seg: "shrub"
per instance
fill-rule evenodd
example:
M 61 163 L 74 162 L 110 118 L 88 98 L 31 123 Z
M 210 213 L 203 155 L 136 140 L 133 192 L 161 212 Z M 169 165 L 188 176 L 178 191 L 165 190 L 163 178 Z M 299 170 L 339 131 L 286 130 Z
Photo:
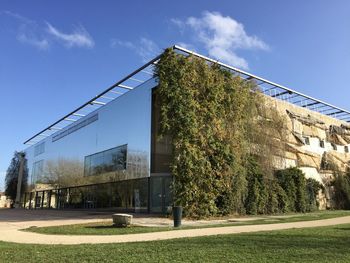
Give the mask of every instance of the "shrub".
M 333 183 L 334 189 L 334 197 L 335 205 L 337 209 L 350 209 L 350 174 L 349 172 L 343 175 L 340 173 L 336 173 L 335 178 Z
M 276 178 L 279 184 L 285 192 L 287 196 L 288 202 L 288 206 L 287 211 L 296 212 L 306 212 L 306 181 L 305 176 L 301 170 L 295 167 L 289 168 L 282 170 L 276 171 Z
M 247 173 L 247 196 L 245 201 L 246 213 L 254 215 L 257 214 L 262 214 L 266 213 L 266 208 L 268 200 L 268 194 L 265 181 L 264 176 L 258 164 L 255 159 L 251 157 L 248 162 Z
M 308 212 L 318 210 L 319 204 L 317 197 L 320 190 L 324 190 L 324 187 L 317 181 L 311 178 L 307 178 L 309 179 L 306 179 L 306 209 Z
M 318 209 L 319 204 L 317 200 L 317 196 L 319 192 L 323 187 L 320 183 L 315 180 L 311 178 L 306 179 L 304 174 L 299 168 L 294 167 L 281 170 L 276 172 L 276 178 L 278 183 L 285 192 L 288 203 L 286 207 L 286 211 L 295 212 L 308 212 L 313 211 Z
M 268 185 L 268 202 L 266 208 L 266 214 L 284 213 L 288 211 L 288 205 L 289 207 L 288 198 L 285 192 L 276 179 L 271 179 Z

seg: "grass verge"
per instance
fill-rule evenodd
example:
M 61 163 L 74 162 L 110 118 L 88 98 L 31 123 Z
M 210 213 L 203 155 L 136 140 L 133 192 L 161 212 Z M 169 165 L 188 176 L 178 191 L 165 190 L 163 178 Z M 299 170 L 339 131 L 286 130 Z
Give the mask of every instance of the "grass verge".
M 84 262 L 270 262 L 350 262 L 350 224 L 326 227 L 297 229 L 278 231 L 204 237 L 188 238 L 150 242 L 115 244 L 77 245 L 37 245 L 6 243 L 0 241 L 0 262 L 12 262 Z

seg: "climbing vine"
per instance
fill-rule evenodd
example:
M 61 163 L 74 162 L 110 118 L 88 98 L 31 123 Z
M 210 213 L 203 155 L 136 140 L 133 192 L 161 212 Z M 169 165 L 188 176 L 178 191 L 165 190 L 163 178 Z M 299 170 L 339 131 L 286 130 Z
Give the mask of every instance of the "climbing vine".
M 266 98 L 259 92 L 254 82 L 245 80 L 214 63 L 208 63 L 204 60 L 191 55 L 186 57 L 176 53 L 168 48 L 163 54 L 156 67 L 156 72 L 159 82 L 156 92 L 160 105 L 160 136 L 170 136 L 172 144 L 172 154 L 171 171 L 174 178 L 173 183 L 173 191 L 176 205 L 182 205 L 187 216 L 198 217 L 235 213 L 257 213 L 280 212 L 285 208 L 279 208 L 286 198 L 285 193 L 278 193 L 284 190 L 275 180 L 269 188 L 264 186 L 273 178 L 273 168 L 274 157 L 283 153 L 285 124 L 283 118 L 266 102 Z M 255 161 L 252 167 L 252 157 Z M 275 205 L 271 207 L 270 203 Z

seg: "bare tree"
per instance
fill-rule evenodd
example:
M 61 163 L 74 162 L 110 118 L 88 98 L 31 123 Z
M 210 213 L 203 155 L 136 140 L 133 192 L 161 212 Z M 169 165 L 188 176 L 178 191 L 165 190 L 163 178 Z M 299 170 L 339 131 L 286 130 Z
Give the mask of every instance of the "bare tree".
M 43 175 L 41 178 L 40 182 L 43 183 L 55 185 L 59 187 L 73 186 L 82 184 L 84 175 L 84 168 L 83 164 L 80 160 L 74 159 L 59 159 L 57 160 L 51 160 L 47 161 L 45 166 Z

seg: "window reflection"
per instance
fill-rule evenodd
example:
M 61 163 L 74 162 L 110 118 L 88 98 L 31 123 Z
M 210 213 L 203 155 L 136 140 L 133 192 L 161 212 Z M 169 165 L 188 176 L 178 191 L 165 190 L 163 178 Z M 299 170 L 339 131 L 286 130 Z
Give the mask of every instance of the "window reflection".
M 44 162 L 45 161 L 42 160 L 38 161 L 33 164 L 33 168 L 32 181 L 31 183 L 33 184 L 35 182 L 43 175 L 43 170 Z
M 102 174 L 108 172 L 118 171 L 127 169 L 126 168 L 127 145 L 123 145 L 91 155 L 85 157 L 84 168 L 85 169 L 84 174 L 87 176 Z

